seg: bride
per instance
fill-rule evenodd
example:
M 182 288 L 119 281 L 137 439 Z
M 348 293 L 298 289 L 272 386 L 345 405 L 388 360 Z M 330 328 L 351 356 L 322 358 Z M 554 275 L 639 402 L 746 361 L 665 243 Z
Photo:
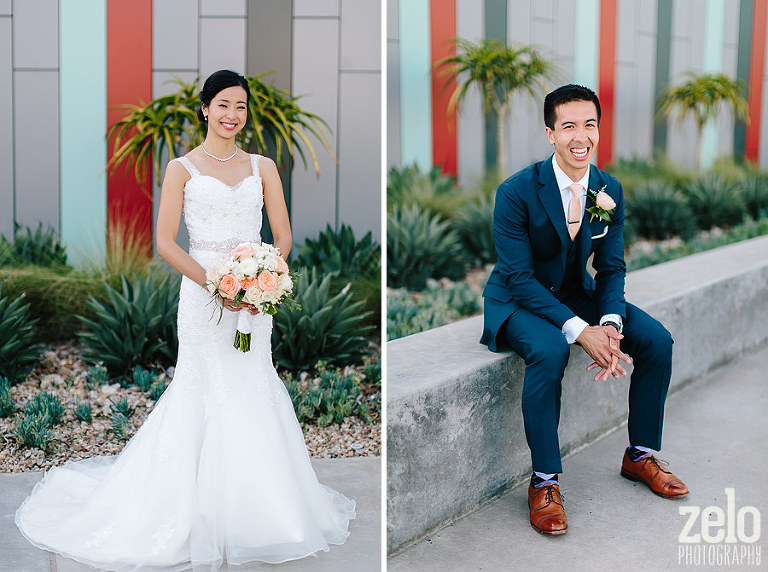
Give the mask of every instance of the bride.
M 157 220 L 157 253 L 183 274 L 178 311 L 179 350 L 174 379 L 145 422 L 118 457 L 98 457 L 50 469 L 16 513 L 16 524 L 27 539 L 37 546 L 90 565 L 111 570 L 181 570 L 257 561 L 276 563 L 301 558 L 345 541 L 356 503 L 317 482 L 290 399 L 273 366 L 270 345 L 272 318 L 252 306 L 225 301 L 222 319 L 212 314 L 205 269 L 241 242 L 260 242 L 261 208 L 265 207 L 277 246 L 286 258 L 292 246 L 291 229 L 278 173 L 273 160 L 239 150 L 234 139 L 246 124 L 249 93 L 246 78 L 225 69 L 211 75 L 202 87 L 199 117 L 208 127 L 204 142 L 185 156 L 168 163 Z M 251 312 L 253 327 L 250 352 L 243 353 L 232 347 L 239 312 Z M 182 210 L 190 239 L 189 254 L 175 243 Z

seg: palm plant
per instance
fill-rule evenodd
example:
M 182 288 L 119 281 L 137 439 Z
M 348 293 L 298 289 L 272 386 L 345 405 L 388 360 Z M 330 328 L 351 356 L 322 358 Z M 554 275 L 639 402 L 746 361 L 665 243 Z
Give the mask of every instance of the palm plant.
M 457 86 L 450 98 L 449 111 L 462 106 L 471 88 L 475 86 L 481 92 L 483 109 L 487 115 L 492 109 L 498 117 L 497 128 L 497 168 L 499 173 L 506 173 L 508 169 L 505 136 L 506 120 L 509 114 L 512 97 L 521 90 L 535 96 L 544 91 L 543 81 L 554 74 L 554 66 L 532 47 L 523 45 L 509 46 L 496 40 L 482 40 L 477 44 L 465 39 L 454 38 L 458 54 L 445 58 L 435 63 L 434 67 L 450 80 L 456 79 Z
M 722 74 L 717 73 L 703 74 L 698 75 L 688 72 L 689 80 L 679 85 L 668 86 L 659 97 L 659 108 L 657 118 L 667 118 L 672 117 L 681 124 L 690 113 L 693 117 L 697 130 L 697 166 L 700 160 L 702 141 L 701 135 L 703 128 L 707 122 L 715 120 L 718 116 L 722 107 L 729 109 L 735 118 L 746 120 L 748 115 L 748 104 L 744 95 L 746 88 L 743 81 L 734 80 Z
M 133 165 L 135 178 L 142 182 L 149 167 L 153 165 L 156 180 L 160 185 L 162 172 L 160 163 L 163 151 L 167 150 L 170 159 L 184 154 L 203 140 L 206 127 L 197 120 L 199 77 L 188 84 L 179 79 L 172 80 L 180 87 L 176 93 L 157 98 L 146 104 L 120 106 L 128 111 L 123 118 L 110 127 L 107 136 L 113 143 L 114 152 L 108 166 L 113 169 L 122 164 Z M 310 154 L 315 171 L 319 173 L 317 157 L 309 136 L 315 138 L 328 153 L 335 158 L 331 149 L 327 123 L 319 116 L 303 109 L 297 104 L 298 98 L 286 91 L 263 82 L 262 74 L 248 79 L 251 95 L 249 106 L 249 121 L 240 136 L 243 148 L 249 152 L 266 153 L 268 149 L 274 149 L 277 165 L 282 168 L 287 156 L 293 161 L 296 149 L 306 167 L 305 147 Z
M 107 134 L 108 141 L 113 140 L 113 155 L 107 167 L 116 168 L 122 164 L 129 166 L 132 162 L 136 180 L 142 182 L 149 167 L 153 165 L 157 183 L 160 184 L 162 172 L 160 162 L 163 150 L 167 149 L 170 160 L 182 154 L 202 142 L 202 133 L 197 121 L 197 109 L 198 101 L 196 87 L 199 79 L 188 85 L 178 78 L 172 81 L 180 86 L 176 93 L 160 97 L 142 105 L 122 105 L 121 108 L 128 110 L 125 116 L 110 127 Z

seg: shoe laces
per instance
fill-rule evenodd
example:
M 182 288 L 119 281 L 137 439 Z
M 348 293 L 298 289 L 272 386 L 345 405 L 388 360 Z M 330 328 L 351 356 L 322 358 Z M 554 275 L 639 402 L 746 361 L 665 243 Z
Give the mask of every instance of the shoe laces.
M 544 489 L 544 497 L 546 502 L 545 506 L 549 506 L 550 503 L 554 503 L 563 506 L 565 498 L 563 494 L 559 491 L 559 487 L 557 491 L 561 501 L 556 500 L 554 496 L 554 492 L 555 486 L 559 486 L 556 483 L 544 485 L 538 488 Z
M 652 455 L 650 455 L 644 459 L 643 458 L 644 465 L 649 462 L 658 470 L 665 473 L 670 474 L 670 472 L 661 466 L 669 467 L 669 463 L 665 460 L 657 458 Z

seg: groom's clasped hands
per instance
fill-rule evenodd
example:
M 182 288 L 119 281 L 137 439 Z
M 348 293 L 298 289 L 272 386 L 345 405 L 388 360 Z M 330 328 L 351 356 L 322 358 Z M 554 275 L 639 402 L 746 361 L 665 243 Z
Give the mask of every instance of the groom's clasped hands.
M 626 370 L 620 365 L 619 360 L 623 361 L 628 364 L 632 363 L 631 358 L 620 350 L 620 341 L 624 336 L 609 324 L 603 326 L 587 326 L 578 337 L 576 341 L 594 361 L 587 367 L 587 371 L 591 371 L 599 367 L 599 371 L 595 377 L 595 381 L 601 378 L 604 383 L 611 375 L 616 379 L 627 374 Z

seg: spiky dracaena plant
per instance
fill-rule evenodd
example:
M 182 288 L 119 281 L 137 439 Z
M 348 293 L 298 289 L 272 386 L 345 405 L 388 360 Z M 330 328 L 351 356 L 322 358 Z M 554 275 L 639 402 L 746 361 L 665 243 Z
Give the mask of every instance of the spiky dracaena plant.
M 35 326 L 38 320 L 30 318 L 29 312 L 30 304 L 25 304 L 23 294 L 12 300 L 2 297 L 2 283 L 0 283 L 0 376 L 6 376 L 12 383 L 24 377 L 41 355 L 41 346 L 35 342 Z

